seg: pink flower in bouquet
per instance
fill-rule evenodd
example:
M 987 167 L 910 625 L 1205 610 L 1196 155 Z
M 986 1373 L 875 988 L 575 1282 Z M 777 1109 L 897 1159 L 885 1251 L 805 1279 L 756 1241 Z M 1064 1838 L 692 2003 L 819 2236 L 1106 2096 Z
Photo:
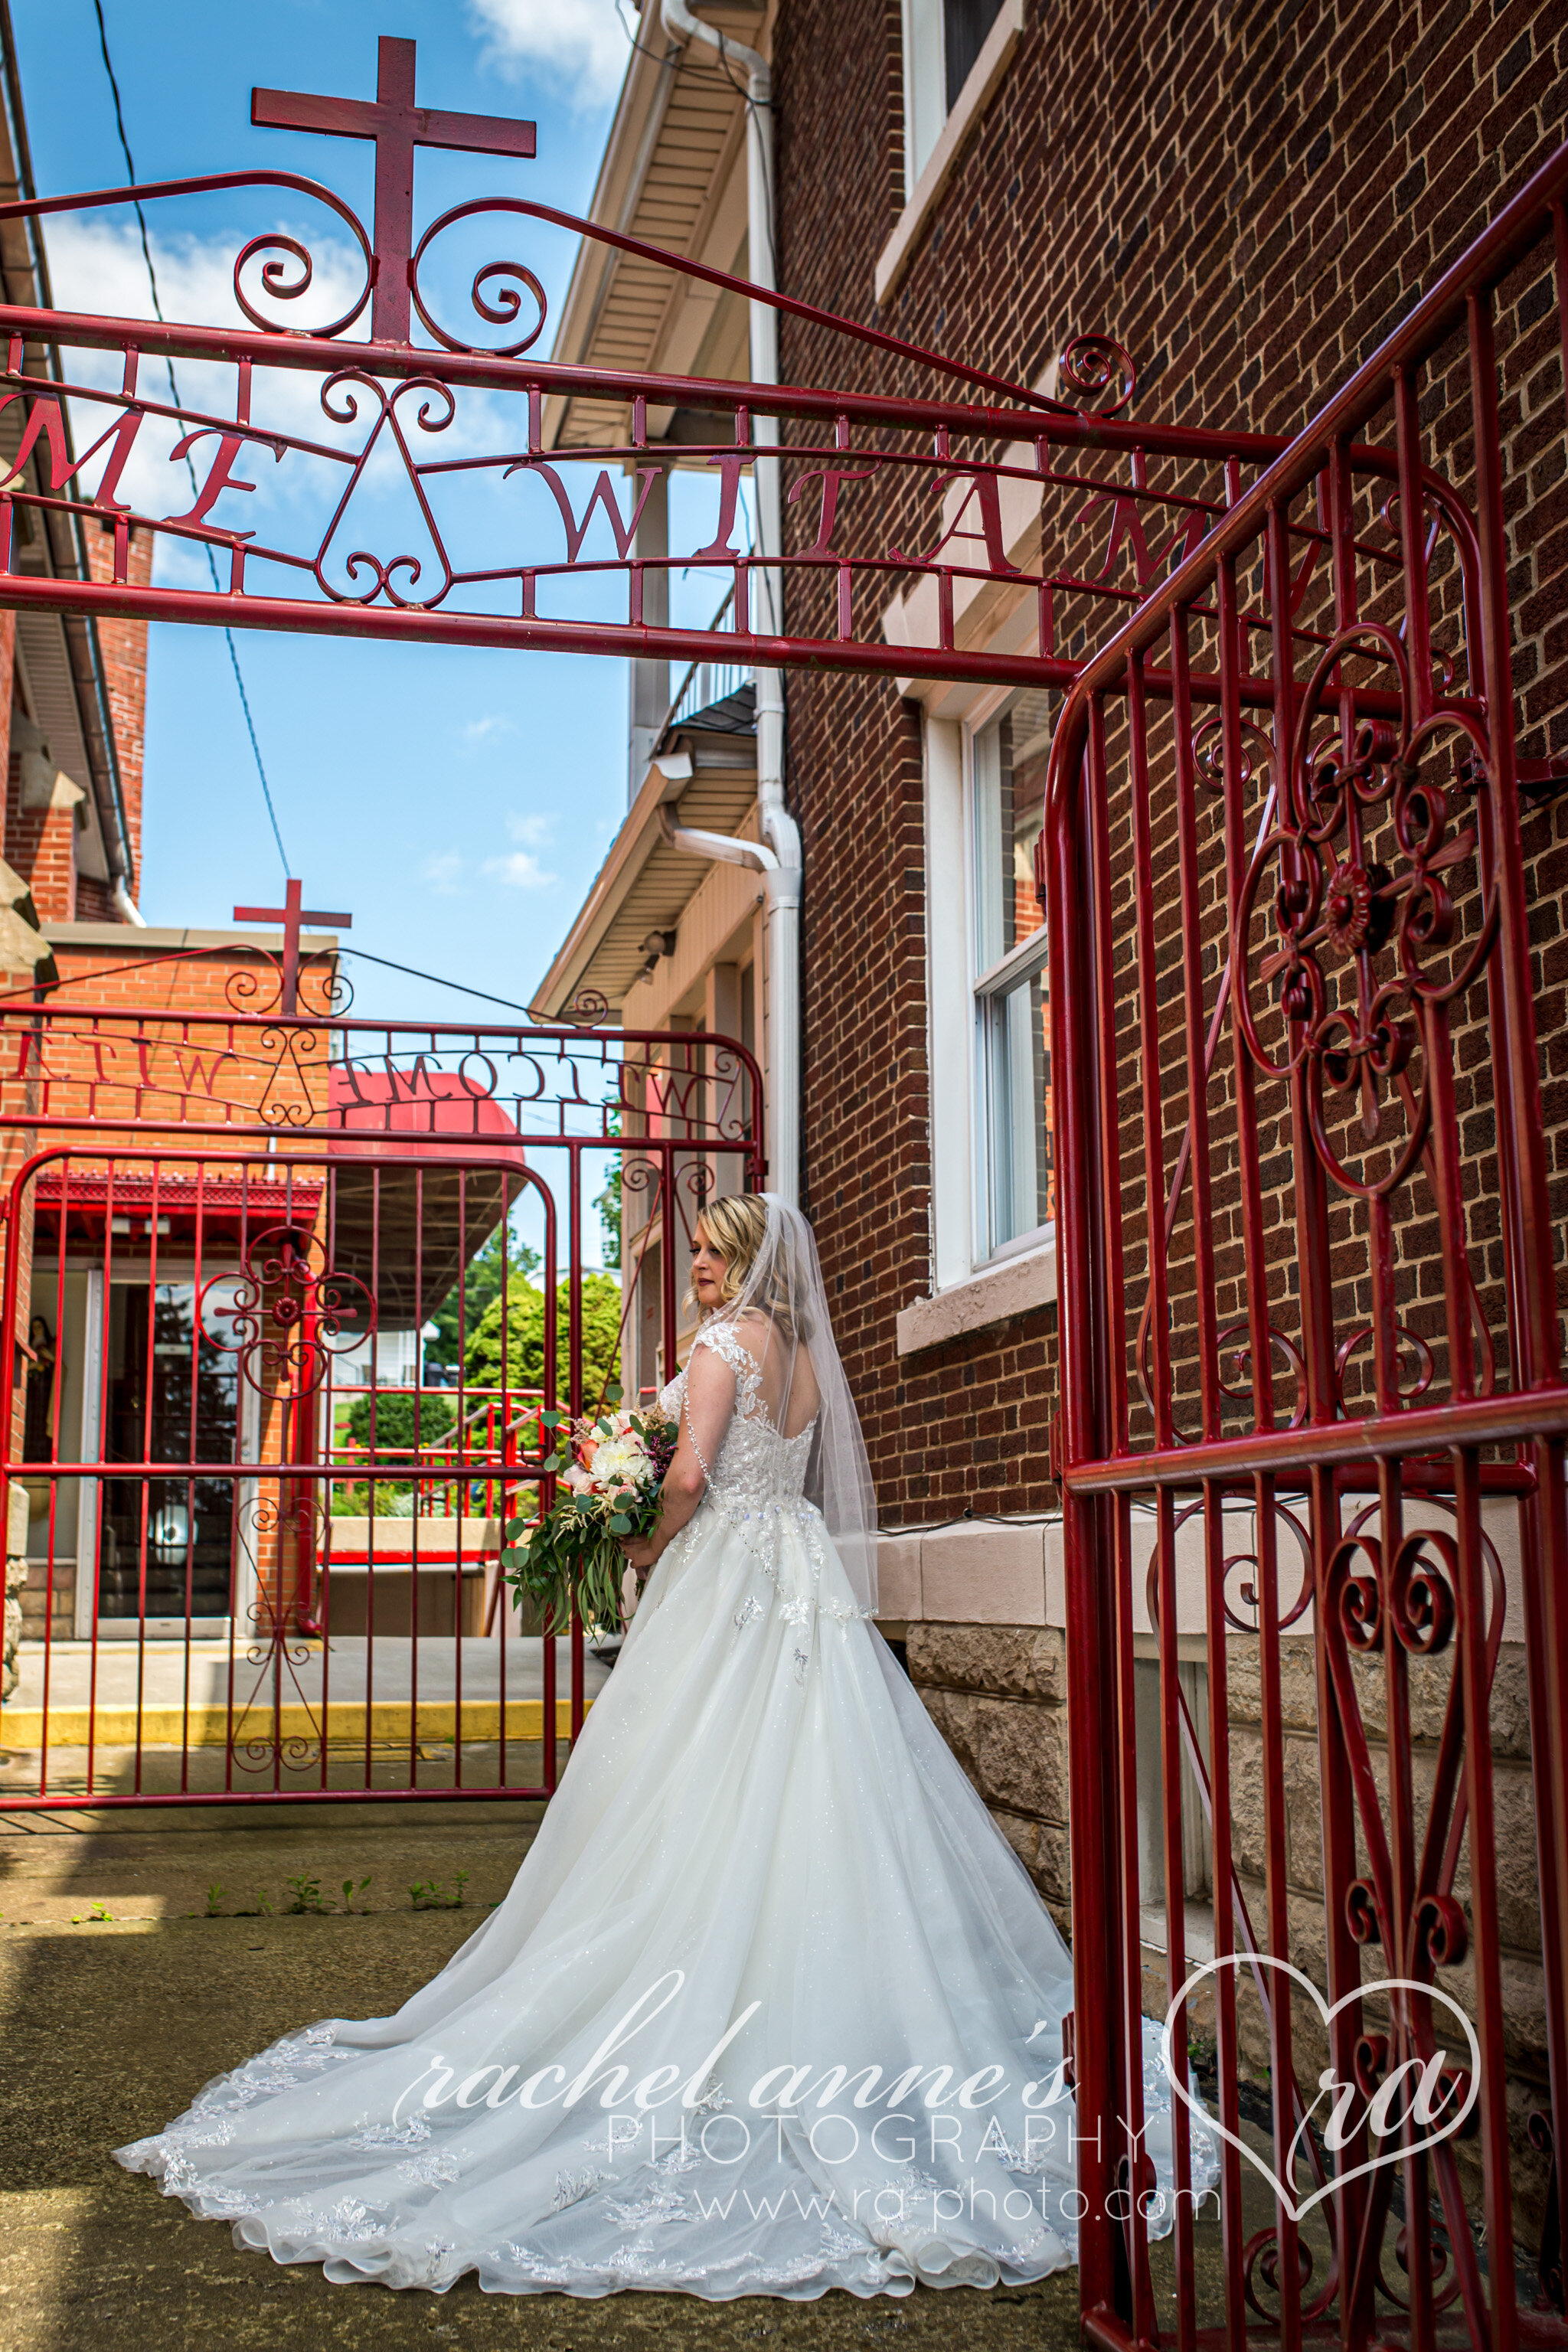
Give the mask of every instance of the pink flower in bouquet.
M 620 1409 L 566 1426 L 559 1414 L 552 1419 L 560 1487 L 564 1490 L 523 1540 L 524 1522 L 508 1530 L 508 1580 L 534 1602 L 543 1602 L 549 1625 L 559 1631 L 575 1612 L 585 1623 L 620 1623 L 625 1611 L 623 1541 L 651 1533 L 660 1512 L 660 1486 L 679 1439 L 678 1425 L 655 1412 Z

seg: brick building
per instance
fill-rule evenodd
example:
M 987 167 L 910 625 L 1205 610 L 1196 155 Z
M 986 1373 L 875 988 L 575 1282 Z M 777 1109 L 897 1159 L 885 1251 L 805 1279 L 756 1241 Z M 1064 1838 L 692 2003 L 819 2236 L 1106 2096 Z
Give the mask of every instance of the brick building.
M 788 291 L 1043 388 L 1068 338 L 1109 333 L 1134 358 L 1139 418 L 1286 436 L 1300 430 L 1568 128 L 1568 52 L 1560 12 L 1531 5 L 1177 11 L 1002 5 L 934 135 L 907 68 L 921 44 L 920 5 L 844 14 L 784 0 L 774 30 L 782 281 Z M 1048 1454 L 1057 1373 L 1054 1232 L 1006 1196 L 1017 1101 L 994 1083 L 996 1006 L 984 983 L 1011 938 L 984 939 L 988 868 L 1031 861 L 1040 786 L 1017 787 L 1050 722 L 1021 695 L 933 687 L 901 703 L 883 686 L 803 673 L 789 681 L 789 781 L 804 838 L 804 1181 L 866 1430 L 899 1572 L 883 1583 L 908 1619 L 910 1668 L 1049 1900 L 1065 1917 L 1067 1796 L 1059 1535 Z M 1568 746 L 1555 321 L 1524 286 L 1504 367 L 1525 436 L 1511 493 L 1522 569 L 1516 590 L 1523 751 L 1539 758 Z M 1553 1072 L 1568 1047 L 1558 940 L 1566 807 L 1531 815 L 1525 845 L 1540 893 L 1539 1018 Z M 1493 1743 L 1524 1877 L 1533 1843 L 1528 1773 L 1515 1720 L 1523 1661 L 1517 1553 L 1500 1517 L 1496 1534 L 1512 1584 L 1500 1678 L 1514 1694 Z M 1137 1681 L 1146 1965 L 1159 1971 L 1158 1667 L 1147 1631 Z M 813 383 L 848 355 L 808 326 L 782 322 L 781 377 Z M 1163 565 L 1113 532 L 1100 541 L 1110 580 L 1141 590 Z M 1240 1754 L 1258 1722 L 1257 1684 L 1239 1659 L 1230 1668 Z M 1539 1930 L 1527 1902 L 1510 1916 L 1522 1982 L 1534 1976 Z M 1199 1720 L 1205 1641 L 1195 1614 L 1183 1672 Z M 1290 1738 L 1310 1738 L 1316 1706 L 1305 1685 L 1291 1706 Z M 1309 1897 L 1323 1884 L 1307 1836 L 1293 1866 Z M 1248 1831 L 1242 1875 L 1259 1897 L 1262 1842 Z M 847 78 L 828 62 L 849 48 L 865 69 Z M 1528 2066 L 1539 2080 L 1544 2052 L 1527 2032 Z
M 189 1307 L 190 1268 L 175 1263 L 188 1219 L 166 1181 L 156 1204 L 144 1142 L 116 1123 L 116 1114 L 185 1118 L 213 1133 L 268 1084 L 263 1072 L 214 1080 L 224 1017 L 275 992 L 273 934 L 148 928 L 140 914 L 148 629 L 144 621 L 4 608 L 0 624 L 0 1001 L 28 1003 L 37 987 L 56 1005 L 89 1003 L 139 1016 L 118 1041 L 62 1033 L 27 1047 L 14 1026 L 8 1036 L 11 1111 L 89 1103 L 85 1126 L 99 1154 L 141 1146 L 143 1164 L 121 1164 L 111 1199 L 104 1158 L 73 1157 L 45 1171 L 18 1202 L 26 1276 L 20 1289 L 14 1435 L 25 1460 L 113 1452 L 95 1391 L 104 1348 L 123 1347 L 155 1277 L 157 1237 L 165 1237 L 159 1312 L 176 1318 Z M 86 1637 L 92 1631 L 94 1579 L 79 1573 L 78 1489 L 64 1483 L 52 1513 L 44 1482 L 12 1487 L 7 1587 L 7 1680 L 18 1633 L 41 1631 L 48 1595 L 56 1633 Z M 28 488 L 57 501 L 44 509 L 5 506 L 17 568 L 63 578 L 111 578 L 118 555 L 113 525 L 68 509 L 76 451 L 63 403 L 20 461 Z M 0 181 L 33 194 L 20 88 L 5 11 L 0 7 Z M 0 278 L 9 302 L 49 308 L 48 267 L 37 223 L 0 226 Z M 55 1138 L 8 1118 L 0 1161 L 0 1195 L 7 1199 L 19 1167 Z M 302 996 L 317 1008 L 336 941 L 307 937 Z M 8 394 L 0 404 L 0 451 L 15 478 L 26 404 Z M 122 552 L 125 577 L 142 584 L 152 576 L 153 536 L 131 529 Z M 59 376 L 58 353 L 39 342 L 23 354 L 30 376 Z M 208 1250 L 237 1230 L 233 1205 L 226 1226 L 215 1193 L 205 1221 Z M 124 1618 L 128 1600 L 107 1575 L 98 1599 L 104 1619 Z M 281 1211 L 284 1189 L 257 1182 L 249 1212 Z
M 6 782 L 0 831 L 0 897 L 8 913 L 0 926 L 0 969 L 14 974 L 48 966 L 37 920 L 136 922 L 145 699 L 146 628 L 132 622 L 100 626 L 79 614 L 0 612 L 0 745 Z M 6 505 L 6 527 L 18 534 L 17 568 L 65 579 L 109 576 L 113 540 L 58 504 L 40 512 Z M 37 223 L 12 223 L 0 229 L 0 277 L 9 301 L 46 308 L 50 299 L 46 256 Z M 7 26 L 0 26 L 0 80 L 6 100 L 0 121 L 0 166 L 7 184 L 32 194 L 25 123 Z M 31 488 L 46 493 L 65 488 L 73 455 L 63 411 L 56 410 L 59 446 L 36 436 L 21 468 Z M 11 394 L 0 405 L 0 453 L 14 478 L 26 404 Z M 30 374 L 58 374 L 58 361 L 47 346 L 28 345 L 22 358 Z M 151 541 L 140 534 L 127 551 L 132 577 L 150 575 Z
M 710 11 L 709 21 L 768 60 L 775 155 L 771 253 L 781 291 L 1047 393 L 1068 393 L 1060 356 L 1076 336 L 1107 335 L 1131 356 L 1138 420 L 1284 438 L 1300 430 L 1568 131 L 1568 40 L 1560 9 L 1512 0 L 1484 12 L 1451 5 L 1182 10 L 963 0 L 774 0 L 763 12 Z M 1055 1189 L 1045 935 L 1033 865 L 1058 694 L 852 677 L 805 667 L 786 676 L 786 800 L 802 845 L 800 1164 L 785 1171 L 813 1221 L 879 1488 L 884 1621 L 934 1714 L 1063 1923 L 1068 1896 L 1064 1570 L 1049 1430 L 1058 1402 Z M 628 1026 L 741 1027 L 772 986 L 756 875 L 673 845 L 690 829 L 758 838 L 742 761 L 731 757 L 729 808 L 696 811 L 709 704 L 736 709 L 740 677 L 681 681 L 636 664 L 630 736 L 632 813 L 538 1000 L 557 1012 L 584 986 L 600 991 Z M 595 201 L 595 218 L 710 264 L 761 275 L 745 233 L 746 53 L 715 56 L 674 0 L 648 0 Z M 1540 259 L 1507 286 L 1500 318 L 1521 751 L 1542 767 L 1568 748 L 1561 364 L 1551 285 Z M 696 374 L 747 374 L 742 304 L 682 279 L 650 299 L 651 273 L 599 253 L 582 261 L 554 346 L 560 359 Z M 1519 1547 L 1501 1511 L 1487 1518 L 1510 1599 L 1493 1701 L 1499 1821 L 1514 1891 L 1506 1916 L 1520 2078 L 1542 2079 Z M 1549 800 L 1528 814 L 1523 845 L 1537 901 L 1537 1009 L 1557 1122 L 1568 1038 L 1561 913 L 1568 803 Z M 1194 541 L 1179 520 L 1168 545 L 1089 484 L 1066 567 L 1131 605 Z M 1156 1641 L 1139 1601 L 1134 1697 L 1148 2006 L 1163 2007 Z M 931 391 L 925 373 L 788 315 L 779 324 L 778 380 L 889 394 Z M 1033 624 L 1016 603 L 976 595 L 958 610 L 957 646 L 1033 651 Z M 1306 1630 L 1287 1637 L 1286 1747 L 1309 1780 L 1316 1717 Z M 1258 1644 L 1238 1634 L 1228 1667 L 1235 1759 L 1258 1755 Z M 862 545 L 847 502 L 838 548 L 930 544 L 931 517 L 881 509 Z M 892 595 L 883 623 L 892 643 L 935 643 L 933 583 Z M 1256 1790 L 1238 1772 L 1238 1882 L 1260 1901 L 1264 1870 Z M 1322 1906 L 1317 1817 L 1305 1797 L 1291 1898 Z M 1201 1609 L 1182 1621 L 1182 1683 L 1200 1723 L 1207 1669 Z M 703 418 L 679 410 L 647 428 L 674 483 Z M 785 572 L 786 625 L 825 635 L 820 578 Z M 1471 457 L 1447 427 L 1440 383 L 1421 415 L 1461 488 Z M 553 424 L 562 451 L 605 435 L 609 415 L 581 400 Z M 815 510 L 781 500 L 784 552 L 810 545 Z M 1038 500 L 1005 551 L 1023 563 L 1041 543 Z M 1479 1096 L 1467 1140 L 1477 1184 L 1490 1131 Z M 1102 614 L 1056 648 L 1080 657 L 1113 624 Z M 1424 1699 L 1414 1731 L 1426 1771 L 1437 1718 Z M 1207 1864 L 1192 1855 L 1188 1892 L 1201 1911 Z M 1134 1530 L 1134 1592 L 1154 1538 Z

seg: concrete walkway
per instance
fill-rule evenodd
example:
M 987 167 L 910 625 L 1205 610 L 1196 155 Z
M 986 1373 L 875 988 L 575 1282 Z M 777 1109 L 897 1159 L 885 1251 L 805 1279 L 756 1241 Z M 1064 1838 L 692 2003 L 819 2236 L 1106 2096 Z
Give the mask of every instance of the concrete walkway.
M 770 2347 L 770 2352 L 952 2352 L 977 2341 L 1000 2352 L 1047 2352 L 1079 2343 L 1073 2273 L 1028 2290 L 928 2292 L 867 2302 L 837 2293 L 807 2305 L 754 2297 L 713 2306 L 679 2295 L 487 2297 L 468 2278 L 445 2296 L 329 2285 L 316 2267 L 285 2268 L 233 2246 L 228 2233 L 111 2165 L 107 2150 L 172 2118 L 203 2083 L 289 2028 L 327 2014 L 384 2014 L 436 1970 L 507 1887 L 541 1818 L 538 1806 L 501 1802 L 255 1809 L 241 1818 L 201 1812 L 0 1816 L 0 2352 L 324 2352 L 324 2347 L 538 2347 L 538 2352 Z M 330 1888 L 370 1874 L 363 1916 L 284 1916 L 285 1881 L 303 1873 Z M 458 1869 L 469 1873 L 463 1910 L 413 1910 L 410 1885 L 438 1878 L 449 1892 Z M 203 1916 L 211 1885 L 226 1886 L 216 1920 Z M 89 1925 L 95 1905 L 113 1916 Z

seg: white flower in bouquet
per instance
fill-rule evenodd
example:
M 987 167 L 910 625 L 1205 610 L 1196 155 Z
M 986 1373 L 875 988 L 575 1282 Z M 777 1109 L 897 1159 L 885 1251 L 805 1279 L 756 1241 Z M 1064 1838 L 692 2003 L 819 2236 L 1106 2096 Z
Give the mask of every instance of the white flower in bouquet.
M 641 1438 L 632 1432 L 626 1431 L 604 1439 L 595 1450 L 593 1465 L 593 1483 L 604 1489 L 615 1489 L 626 1486 L 639 1486 L 647 1475 L 651 1465 L 647 1449 Z

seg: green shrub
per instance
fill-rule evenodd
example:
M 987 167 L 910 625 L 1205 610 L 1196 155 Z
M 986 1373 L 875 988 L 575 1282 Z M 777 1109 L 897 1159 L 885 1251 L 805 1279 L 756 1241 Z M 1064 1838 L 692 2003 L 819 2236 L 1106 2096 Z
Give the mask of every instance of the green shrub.
M 543 1385 L 545 1307 L 543 1292 L 530 1286 L 511 1292 L 506 1324 L 506 1365 L 502 1366 L 502 1303 L 499 1296 L 487 1309 L 468 1345 L 467 1379 L 474 1387 L 538 1389 Z M 594 1411 L 605 1388 L 618 1377 L 622 1297 L 619 1283 L 608 1275 L 593 1271 L 584 1276 L 582 1287 L 583 1399 L 584 1411 Z M 569 1299 L 564 1280 L 558 1286 L 556 1302 L 557 1382 L 563 1402 L 567 1393 Z

